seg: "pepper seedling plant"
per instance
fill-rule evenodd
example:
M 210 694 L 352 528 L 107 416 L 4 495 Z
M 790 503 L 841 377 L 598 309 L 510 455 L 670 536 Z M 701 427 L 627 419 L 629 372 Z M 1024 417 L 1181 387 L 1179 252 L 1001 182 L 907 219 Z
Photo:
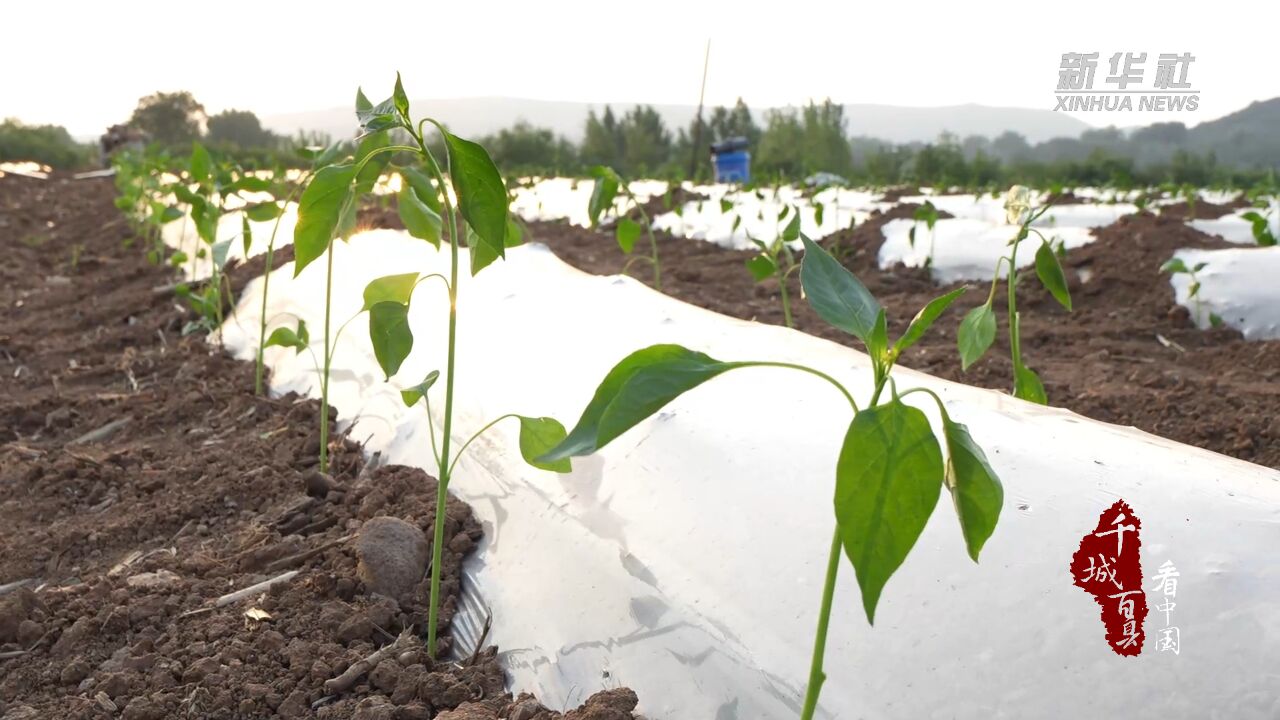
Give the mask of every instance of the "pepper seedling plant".
M 652 224 L 647 212 L 631 190 L 628 183 L 612 168 L 604 166 L 596 166 L 589 171 L 595 181 L 588 205 L 588 215 L 592 227 L 598 227 L 602 217 L 606 217 L 614 208 L 615 200 L 621 192 L 635 207 L 642 221 L 638 222 L 619 212 L 615 228 L 616 241 L 624 253 L 631 256 L 623 267 L 622 274 L 626 274 L 633 261 L 647 261 L 652 267 L 654 289 L 661 291 L 661 267 L 656 240 L 652 230 Z M 649 256 L 632 255 L 636 243 L 642 232 L 646 234 L 650 245 Z M 675 210 L 680 215 L 680 207 Z
M 520 233 L 509 213 L 509 194 L 495 164 L 482 146 L 451 134 L 434 118 L 412 121 L 408 97 L 398 75 L 392 97 L 374 106 L 357 93 L 357 118 L 365 135 L 355 159 L 317 169 L 300 198 L 298 227 L 294 237 L 298 267 L 295 274 L 322 255 L 328 255 L 322 395 L 326 421 L 328 382 L 333 343 L 329 342 L 329 298 L 333 263 L 332 240 L 349 237 L 359 199 L 371 190 L 383 167 L 375 160 L 392 152 L 406 152 L 413 162 L 398 169 L 404 181 L 397 199 L 399 215 L 411 236 L 426 241 L 438 250 L 447 244 L 450 260 L 449 274 L 412 272 L 376 278 L 364 288 L 363 305 L 353 318 L 367 312 L 370 338 L 376 359 L 389 382 L 413 350 L 414 337 L 408 320 L 414 289 L 434 279 L 444 284 L 448 301 L 445 373 L 434 370 L 400 394 L 407 407 L 422 402 L 428 413 L 432 456 L 436 462 L 438 483 L 432 550 L 427 649 L 435 657 L 447 493 L 457 462 L 473 441 L 502 420 L 517 419 L 520 426 L 519 445 L 522 456 L 535 468 L 564 473 L 571 469 L 568 459 L 545 461 L 537 459 L 567 436 L 562 424 L 551 418 L 504 414 L 480 428 L 452 452 L 454 421 L 460 249 L 466 242 L 473 276 L 504 255 L 506 248 L 519 241 Z M 444 404 L 439 442 L 430 411 L 430 392 L 439 380 L 444 384 Z M 427 122 L 435 127 L 445 147 L 446 165 L 442 168 L 422 134 Z M 415 144 L 404 146 L 388 145 L 386 137 L 393 130 L 407 134 Z
M 1197 274 L 1207 266 L 1207 262 L 1200 262 L 1188 267 L 1182 259 L 1175 257 L 1163 264 L 1159 270 L 1172 275 L 1183 274 L 1188 276 L 1190 283 L 1188 290 L 1188 298 L 1192 300 L 1194 304 L 1195 319 L 1198 324 L 1204 316 L 1203 309 L 1199 293 L 1201 288 L 1201 283 Z M 1213 327 L 1220 327 L 1223 323 L 1222 318 L 1211 311 L 1208 315 L 1209 324 Z
M 1029 187 L 1013 186 L 1006 195 L 1005 207 L 1009 224 L 1018 226 L 1017 234 L 1010 242 L 1010 253 L 997 259 L 989 294 L 986 302 L 967 313 L 958 328 L 957 341 L 962 366 L 965 370 L 984 355 L 994 342 L 997 326 L 993 304 L 1002 266 L 1007 264 L 1007 322 L 1011 357 L 1014 371 L 1014 395 L 1020 399 L 1047 405 L 1047 397 L 1041 379 L 1023 360 L 1020 331 L 1020 317 L 1017 307 L 1016 290 L 1020 275 L 1017 264 L 1018 247 L 1033 233 L 1041 240 L 1034 261 L 1035 273 L 1047 290 L 1066 310 L 1071 311 L 1072 303 L 1065 275 L 1060 263 L 1057 248 L 1031 224 L 1050 208 L 1051 203 L 1033 209 Z
M 929 234 L 929 242 L 928 251 L 925 262 L 925 267 L 929 268 L 933 266 L 935 238 L 934 228 L 939 216 L 937 208 L 927 199 L 922 206 L 917 207 L 913 213 L 913 224 L 908 233 L 909 246 L 915 248 L 916 233 L 919 223 L 924 222 Z
M 1273 200 L 1270 209 L 1263 213 L 1253 210 L 1243 213 L 1241 217 L 1251 223 L 1251 232 L 1257 244 L 1262 247 L 1269 247 L 1277 245 L 1277 239 L 1270 226 L 1270 215 L 1274 213 L 1280 214 L 1280 205 Z
M 966 288 L 957 289 L 926 304 L 892 346 L 888 339 L 885 310 L 858 279 L 818 245 L 802 235 L 801 284 L 808 302 L 822 319 L 862 341 L 871 360 L 874 390 L 866 405 L 862 407 L 844 385 L 823 371 L 803 365 L 770 361 L 722 361 L 677 344 L 654 345 L 629 354 L 607 373 L 569 435 L 540 459 L 548 463 L 595 453 L 679 396 L 726 372 L 751 368 L 779 368 L 813 375 L 831 385 L 848 403 L 852 414 L 835 466 L 834 510 L 835 526 L 829 550 L 808 681 L 800 718 L 813 719 L 824 680 L 823 658 L 842 552 L 854 568 L 866 617 L 871 624 L 884 587 L 911 550 L 932 513 L 944 484 L 952 495 L 968 553 L 975 561 L 994 529 L 1003 503 L 1003 491 L 998 477 L 965 425 L 953 420 L 939 397 L 923 387 L 899 394 L 890 376 L 897 359 L 917 341 Z M 919 392 L 933 398 L 941 415 L 947 459 L 925 413 L 902 402 L 906 396 Z
M 748 235 L 748 239 L 761 251 L 749 259 L 744 263 L 757 284 L 773 276 L 778 279 L 781 303 L 786 327 L 794 327 L 789 294 L 788 281 L 791 274 L 799 268 L 789 244 L 800 238 L 800 210 L 794 206 L 784 206 L 778 217 L 778 223 L 790 213 L 790 219 L 786 225 L 776 230 L 774 240 L 768 243 Z

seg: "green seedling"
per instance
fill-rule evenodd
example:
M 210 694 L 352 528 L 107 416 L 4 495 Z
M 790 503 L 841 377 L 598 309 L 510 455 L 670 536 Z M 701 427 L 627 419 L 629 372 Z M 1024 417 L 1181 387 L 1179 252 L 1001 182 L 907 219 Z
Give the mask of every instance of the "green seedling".
M 1033 233 L 1042 241 L 1036 252 L 1034 266 L 1037 277 L 1054 298 L 1069 312 L 1073 307 L 1064 272 L 1059 261 L 1059 251 L 1032 223 L 1046 212 L 1052 205 L 1046 204 L 1037 209 L 1032 206 L 1030 190 L 1023 186 L 1014 186 L 1007 192 L 1005 206 L 1009 224 L 1018 226 L 1018 232 L 1010 242 L 1010 254 L 997 260 L 990 291 L 986 302 L 967 313 L 959 326 L 957 341 L 962 366 L 965 370 L 980 358 L 994 342 L 997 326 L 993 303 L 1000 278 L 1001 264 L 1007 264 L 1007 320 L 1011 358 L 1014 371 L 1014 395 L 1020 399 L 1047 405 L 1047 396 L 1039 376 L 1024 363 L 1020 341 L 1020 317 L 1017 307 L 1016 290 L 1019 278 L 1017 255 L 1021 243 Z
M 1188 208 L 1187 219 L 1194 220 L 1196 216 L 1197 203 L 1199 196 L 1198 190 L 1195 186 L 1188 184 L 1184 184 L 1178 189 L 1178 194 L 1182 197 Z
M 866 407 L 861 407 L 842 383 L 821 371 L 804 365 L 767 361 L 723 361 L 678 345 L 656 345 L 636 351 L 619 362 L 604 378 L 570 434 L 540 459 L 551 462 L 594 453 L 683 394 L 728 371 L 752 368 L 777 368 L 805 373 L 829 383 L 848 403 L 852 414 L 835 467 L 834 509 L 835 525 L 828 557 L 807 687 L 800 718 L 813 719 L 826 675 L 822 665 L 842 552 L 854 567 L 867 620 L 872 623 L 884 586 L 904 561 L 923 530 L 945 485 L 952 495 L 968 554 L 975 561 L 994 529 L 1004 500 L 1001 483 L 966 426 L 953 420 L 939 397 L 925 388 L 898 393 L 890 375 L 901 353 L 917 341 L 965 288 L 937 297 L 918 313 L 902 336 L 890 345 L 885 310 L 858 279 L 818 245 L 802 235 L 804 246 L 800 280 L 809 304 L 825 321 L 859 339 L 866 348 L 873 367 L 874 390 Z M 944 460 L 939 441 L 923 411 L 902 402 L 905 397 L 918 392 L 931 396 L 940 411 L 948 458 Z M 889 400 L 881 402 L 885 389 L 890 389 Z
M 935 234 L 934 229 L 939 216 L 937 208 L 927 199 L 922 206 L 917 207 L 913 213 L 913 224 L 908 233 L 909 244 L 914 250 L 916 237 L 916 232 L 920 222 L 924 222 L 929 235 L 929 244 L 925 264 L 926 269 L 932 267 L 934 256 Z
M 520 241 L 519 227 L 510 218 L 507 189 L 490 155 L 479 145 L 453 135 L 436 119 L 411 120 L 409 100 L 398 75 L 393 96 L 374 106 L 360 92 L 357 97 L 357 117 L 364 132 L 363 148 L 352 160 L 319 168 L 301 195 L 295 243 L 298 271 L 322 255 L 328 254 L 328 278 L 332 281 L 332 240 L 349 236 L 359 198 L 369 192 L 382 169 L 377 159 L 395 151 L 411 154 L 412 163 L 399 169 L 404 182 L 397 199 L 399 214 L 409 234 L 438 248 L 447 243 L 450 255 L 450 275 L 409 273 L 377 278 L 365 287 L 363 306 L 352 319 L 367 312 L 371 342 L 376 359 L 389 382 L 413 350 L 414 338 L 408 320 L 413 291 L 422 283 L 438 279 L 449 294 L 445 374 L 435 370 L 400 394 L 407 407 L 422 402 L 428 413 L 432 453 L 438 473 L 437 501 L 432 552 L 427 648 L 433 658 L 437 651 L 437 631 L 447 491 L 458 460 L 473 441 L 500 421 L 516 418 L 520 425 L 520 453 L 534 468 L 565 473 L 571 469 L 568 460 L 544 461 L 537 459 L 567 436 L 563 426 L 553 419 L 504 414 L 480 428 L 453 453 L 452 447 L 460 247 L 466 242 L 473 276 L 505 254 L 505 249 Z M 322 453 L 326 433 L 328 379 L 334 342 L 329 342 L 329 293 L 326 289 L 325 344 L 322 373 Z M 430 391 L 440 380 L 444 385 L 444 409 L 439 443 L 430 411 Z M 435 127 L 444 143 L 447 164 L 443 170 L 422 134 L 427 122 Z M 393 130 L 407 134 L 415 144 L 405 146 L 387 145 L 386 134 Z M 457 204 L 456 211 L 448 189 L 452 188 Z M 286 332 L 280 345 L 292 340 Z
M 283 205 L 276 202 L 262 203 L 246 208 L 246 221 L 244 226 L 246 258 L 252 241 L 248 220 L 261 221 L 274 221 L 265 254 L 258 348 L 255 358 L 255 395 L 263 395 L 265 370 L 263 355 L 266 344 L 267 310 L 270 277 L 273 270 L 275 242 L 284 213 L 284 208 L 294 201 L 297 195 L 308 183 L 318 169 L 333 162 L 341 151 L 341 143 L 333 143 L 322 150 L 306 147 L 298 149 L 299 155 L 311 161 L 310 169 L 288 193 Z M 277 177 L 283 177 L 283 173 L 278 173 Z
M 1280 212 L 1274 203 L 1269 210 L 1263 213 L 1253 210 L 1243 213 L 1241 217 L 1251 223 L 1251 232 L 1257 244 L 1263 247 L 1268 247 L 1277 245 L 1277 239 L 1271 230 L 1269 218 L 1272 212 Z
M 1189 268 L 1182 259 L 1175 257 L 1163 264 L 1159 270 L 1172 275 L 1183 274 L 1187 275 L 1189 280 L 1188 297 L 1194 304 L 1196 321 L 1199 322 L 1204 315 L 1200 295 L 1201 283 L 1197 274 L 1207 266 L 1207 262 L 1199 262 Z M 1215 313 L 1211 312 L 1207 316 L 1212 327 L 1220 327 L 1223 323 L 1222 318 Z
M 786 327 L 794 328 L 788 285 L 789 276 L 800 267 L 789 245 L 800 238 L 800 213 L 796 206 L 784 206 L 778 217 L 779 225 L 789 214 L 790 218 L 785 227 L 775 227 L 775 239 L 768 243 L 748 236 L 749 240 L 759 249 L 760 253 L 748 259 L 745 263 L 747 269 L 757 283 L 772 277 L 778 278 L 781 303 Z
M 661 266 L 658 253 L 658 246 L 652 230 L 652 223 L 646 211 L 631 190 L 628 183 L 613 169 L 605 166 L 596 166 L 589 171 L 596 181 L 588 205 L 589 219 L 592 227 L 598 227 L 602 218 L 614 210 L 615 200 L 621 192 L 633 204 L 641 219 L 639 223 L 622 213 L 618 213 L 615 229 L 616 241 L 624 253 L 631 256 L 622 268 L 622 274 L 626 274 L 631 264 L 637 261 L 646 261 L 652 266 L 654 289 L 661 290 Z M 636 243 L 642 232 L 646 234 L 650 245 L 650 256 L 632 255 Z M 664 197 L 664 203 L 671 203 L 671 192 L 670 187 Z M 682 208 L 678 207 L 673 211 L 682 216 Z

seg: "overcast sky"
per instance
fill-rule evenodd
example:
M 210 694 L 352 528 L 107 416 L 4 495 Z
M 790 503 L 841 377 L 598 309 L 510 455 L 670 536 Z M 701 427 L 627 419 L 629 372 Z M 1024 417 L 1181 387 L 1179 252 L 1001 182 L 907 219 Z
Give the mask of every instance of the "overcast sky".
M 1159 53 L 1193 53 L 1188 80 L 1202 94 L 1196 113 L 1074 113 L 1089 124 L 1127 126 L 1174 119 L 1191 124 L 1237 111 L 1252 101 L 1280 96 L 1275 40 L 1280 4 L 1261 0 L 1130 2 L 1079 0 L 1064 2 L 822 2 L 798 0 L 776 3 L 679 1 L 529 0 L 514 2 L 379 0 L 364 2 L 223 2 L 215 3 L 37 0 L 5 3 L 0 73 L 0 117 L 66 125 L 77 136 L 95 136 L 111 123 L 126 120 L 139 97 L 157 90 L 190 89 L 211 113 L 230 108 L 250 109 L 261 115 L 348 105 L 358 84 L 372 96 L 388 96 L 396 69 L 402 71 L 411 98 L 501 96 L 596 102 L 696 103 L 705 40 L 712 38 L 708 104 L 729 103 L 741 95 L 753 106 L 787 105 L 829 96 L 838 101 L 928 106 L 970 103 L 1052 110 L 1062 52 L 1099 52 L 1102 57 L 1094 88 L 1103 88 L 1107 58 L 1114 52 L 1148 52 L 1148 85 Z

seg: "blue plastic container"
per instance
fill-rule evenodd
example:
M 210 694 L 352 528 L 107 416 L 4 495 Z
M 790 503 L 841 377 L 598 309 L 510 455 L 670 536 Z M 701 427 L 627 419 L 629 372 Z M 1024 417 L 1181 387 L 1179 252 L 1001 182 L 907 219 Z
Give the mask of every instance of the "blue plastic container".
M 750 152 L 745 150 L 713 154 L 712 158 L 716 183 L 746 183 L 750 181 Z

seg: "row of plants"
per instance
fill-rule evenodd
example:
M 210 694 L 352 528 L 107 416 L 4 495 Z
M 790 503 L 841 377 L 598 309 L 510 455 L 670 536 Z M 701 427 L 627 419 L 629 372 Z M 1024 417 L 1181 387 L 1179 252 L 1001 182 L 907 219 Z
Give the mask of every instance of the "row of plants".
M 885 308 L 837 258 L 800 232 L 800 209 L 786 206 L 776 217 L 775 241 L 761 242 L 747 269 L 758 279 L 799 275 L 803 298 L 825 322 L 859 340 L 870 359 L 870 397 L 858 398 L 837 379 L 812 366 L 755 359 L 719 360 L 692 348 L 662 343 L 634 351 L 608 371 L 571 430 L 553 417 L 505 413 L 474 429 L 455 425 L 458 330 L 463 251 L 473 278 L 524 240 L 521 224 L 510 212 L 510 186 L 483 145 L 455 136 L 434 118 L 414 118 L 399 76 L 390 97 L 376 104 L 357 91 L 355 116 L 361 132 L 356 142 L 306 150 L 311 166 L 296 182 L 249 172 L 213 157 L 199 145 L 185 159 L 162 155 L 123 156 L 118 162 L 119 205 L 132 220 L 153 261 L 180 265 L 192 259 L 163 245 L 160 229 L 172 222 L 192 223 L 212 268 L 210 280 L 185 293 L 203 321 L 195 327 L 217 332 L 227 300 L 224 267 L 230 242 L 241 241 L 247 257 L 253 240 L 250 222 L 275 221 L 267 247 L 254 391 L 264 393 L 263 350 L 273 345 L 311 354 L 320 383 L 319 466 L 326 472 L 329 440 L 329 385 L 334 350 L 343 331 L 364 317 L 371 348 L 387 382 L 397 383 L 405 406 L 424 405 L 438 486 L 436 518 L 444 517 L 445 500 L 459 461 L 477 438 L 503 421 L 518 425 L 518 451 L 530 467 L 569 474 L 572 458 L 594 454 L 683 394 L 731 370 L 798 372 L 822 380 L 849 403 L 850 420 L 837 429 L 844 435 L 833 469 L 833 525 L 801 718 L 813 718 L 826 675 L 823 659 L 842 555 L 853 566 L 867 622 L 873 622 L 885 585 L 909 555 L 945 487 L 950 494 L 967 553 L 975 562 L 997 525 L 1004 491 L 982 448 L 935 393 L 920 387 L 900 392 L 892 376 L 898 360 L 967 289 L 963 287 L 936 298 L 918 311 L 901 337 L 889 338 Z M 1044 386 L 1022 356 L 1017 305 L 1019 247 L 1036 236 L 1034 275 L 1068 311 L 1073 306 L 1059 259 L 1064 249 L 1032 225 L 1050 206 L 1034 207 L 1030 189 L 1019 186 L 1008 191 L 1005 204 L 1016 233 L 994 271 L 987 301 L 965 315 L 956 340 L 961 362 L 967 368 L 993 345 L 998 323 L 992 301 L 1004 281 L 1014 396 L 1046 404 Z M 449 273 L 407 272 L 376 278 L 364 287 L 362 308 L 338 325 L 331 315 L 335 245 L 355 234 L 357 212 L 387 172 L 401 176 L 395 206 L 408 234 L 449 255 Z M 293 277 L 307 271 L 325 273 L 323 325 L 318 347 L 304 321 L 276 326 L 265 316 L 274 249 L 285 208 L 296 199 Z M 617 171 L 600 166 L 588 211 L 597 224 L 625 199 L 638 211 L 619 215 L 613 232 L 621 249 L 631 255 L 643 236 L 650 248 L 634 259 L 651 267 L 655 287 L 661 286 L 661 261 L 650 218 Z M 417 342 L 408 319 L 418 287 L 439 284 L 447 302 L 431 304 L 446 314 L 443 367 L 418 378 L 398 377 Z M 443 523 L 434 524 L 426 648 L 437 653 Z M 237 209 L 243 212 L 239 234 L 221 239 L 218 219 Z M 940 418 L 940 434 L 922 410 L 904 402 L 912 394 L 932 402 Z M 937 214 L 925 209 L 915 216 L 931 233 Z M 783 290 L 784 313 L 790 323 L 790 296 Z

